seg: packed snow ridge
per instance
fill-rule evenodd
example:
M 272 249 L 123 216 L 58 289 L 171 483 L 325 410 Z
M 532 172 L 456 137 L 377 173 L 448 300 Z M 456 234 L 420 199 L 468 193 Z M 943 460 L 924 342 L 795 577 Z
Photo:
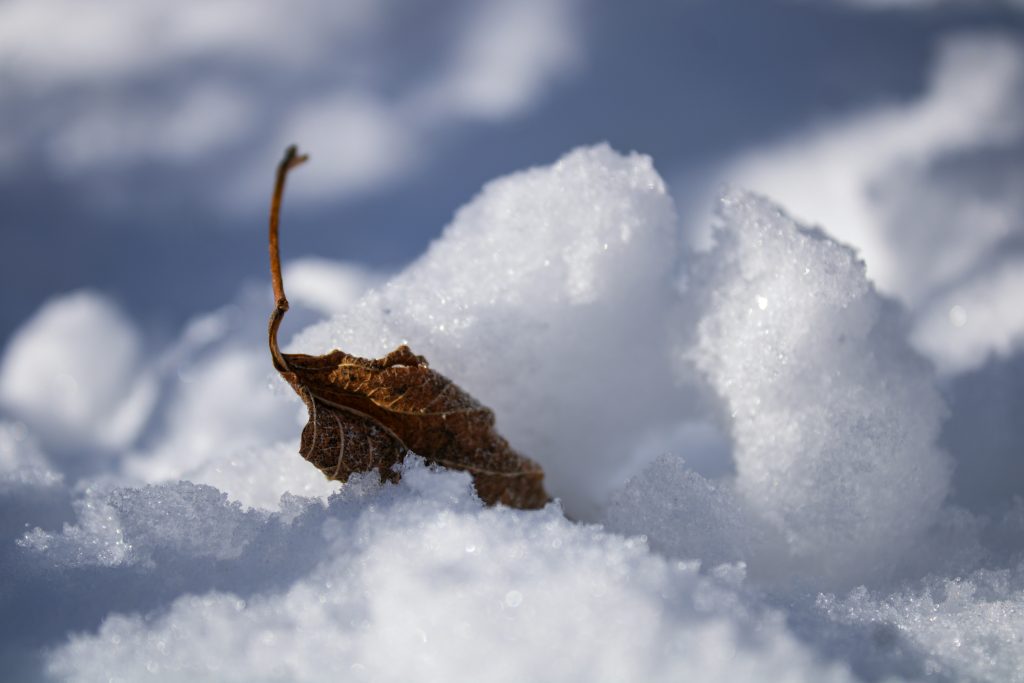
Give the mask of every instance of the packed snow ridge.
M 418 681 L 477 679 L 492 681 L 1024 680 L 1024 504 L 1018 499 L 982 514 L 948 502 L 964 452 L 939 446 L 950 409 L 931 363 L 909 347 L 904 310 L 874 289 L 855 250 L 796 222 L 765 198 L 731 190 L 721 198 L 710 247 L 697 250 L 650 158 L 598 146 L 573 151 L 552 165 L 494 180 L 458 214 L 426 254 L 389 280 L 344 263 L 296 261 L 287 273 L 309 326 L 290 343 L 291 350 L 380 356 L 404 342 L 496 412 L 499 430 L 521 451 L 543 464 L 557 502 L 536 513 L 481 506 L 466 474 L 437 469 L 410 457 L 398 485 L 382 485 L 368 474 L 343 485 L 326 481 L 296 454 L 302 405 L 273 378 L 262 334 L 270 299 L 264 289 L 246 289 L 235 304 L 195 318 L 174 345 L 148 351 L 140 333 L 104 297 L 84 291 L 50 302 L 10 340 L 0 372 L 0 503 L 3 507 L 3 661 L 23 680 Z

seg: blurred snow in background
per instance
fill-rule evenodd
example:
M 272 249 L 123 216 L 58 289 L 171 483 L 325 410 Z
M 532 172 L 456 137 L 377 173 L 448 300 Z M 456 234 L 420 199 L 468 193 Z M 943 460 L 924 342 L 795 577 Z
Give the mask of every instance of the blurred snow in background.
M 8 174 L 35 160 L 65 178 L 87 183 L 90 175 L 154 164 L 188 167 L 231 151 L 236 155 L 219 186 L 229 188 L 223 200 L 248 204 L 265 200 L 266 160 L 297 138 L 315 146 L 319 162 L 295 193 L 297 198 L 333 198 L 380 188 L 407 172 L 431 149 L 431 139 L 457 123 L 505 119 L 533 106 L 551 82 L 574 69 L 579 51 L 575 0 L 488 0 L 482 3 L 457 2 L 431 7 L 401 0 L 332 2 L 305 0 L 291 4 L 189 1 L 172 5 L 156 1 L 105 0 L 88 6 L 59 0 L 41 3 L 17 0 L 0 5 L 0 60 L 12 66 L 6 72 L 5 125 L 0 134 L 1 163 Z M 394 50 L 395 42 L 423 42 L 411 47 L 412 59 L 429 50 L 430 65 L 422 70 Z M 175 73 L 202 67 L 202 77 L 175 78 Z M 268 87 L 280 91 L 281 101 L 267 101 Z M 195 185 L 175 189 L 192 194 L 203 190 Z
M 1024 30 L 1018 4 L 991 2 L 697 2 L 629 11 L 596 1 L 447 3 L 188 3 L 15 1 L 0 3 L 0 192 L 6 207 L 0 387 L 0 664 L 13 680 L 454 680 L 470 671 L 483 680 L 1024 680 L 1024 426 L 1024 308 Z M 435 470 L 412 458 L 396 487 L 361 476 L 344 486 L 326 480 L 296 453 L 305 410 L 268 363 L 264 209 L 273 162 L 295 140 L 314 156 L 290 181 L 283 236 L 290 350 L 381 355 L 403 341 L 496 411 L 500 432 L 543 465 L 557 503 L 538 513 L 481 508 L 465 474 Z

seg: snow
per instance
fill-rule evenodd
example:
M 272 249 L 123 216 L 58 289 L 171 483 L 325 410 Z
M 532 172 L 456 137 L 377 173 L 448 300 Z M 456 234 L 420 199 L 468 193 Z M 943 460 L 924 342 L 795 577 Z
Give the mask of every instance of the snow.
M 571 152 L 552 166 L 524 171 L 488 184 L 478 197 L 460 210 L 441 238 L 422 258 L 344 314 L 309 329 L 288 345 L 288 350 L 319 354 L 336 347 L 367 357 L 379 357 L 403 342 L 496 412 L 498 429 L 521 451 L 544 465 L 548 481 L 572 515 L 592 514 L 610 488 L 633 472 L 629 452 L 637 434 L 671 421 L 692 401 L 665 370 L 668 352 L 661 334 L 674 293 L 673 269 L 678 251 L 674 206 L 649 158 L 633 155 L 622 158 L 605 145 Z
M 918 323 L 912 333 L 911 339 L 915 346 L 934 360 L 943 373 L 954 375 L 981 367 L 991 357 L 1002 359 L 1011 357 L 1014 351 L 1024 345 L 1024 313 L 1018 302 L 1019 292 L 1024 291 L 1024 258 L 1008 259 L 964 280 L 956 289 L 938 296 L 920 312 Z
M 353 263 L 340 263 L 322 258 L 308 257 L 287 262 L 283 265 L 283 278 L 288 284 L 288 296 L 291 303 L 302 305 L 326 315 L 342 312 L 358 301 L 365 291 L 382 283 L 379 275 L 363 267 Z
M 699 320 L 695 360 L 725 402 L 731 418 L 738 493 L 782 533 L 799 566 L 824 581 L 861 582 L 898 564 L 901 549 L 921 536 L 931 523 L 948 490 L 950 462 L 935 446 L 946 409 L 934 383 L 931 368 L 907 345 L 899 309 L 876 294 L 854 252 L 818 232 L 801 228 L 768 201 L 738 193 L 723 197 L 716 245 L 697 266 L 713 273 L 702 284 L 708 312 Z
M 235 593 L 217 592 L 179 598 L 157 619 L 121 615 L 107 620 L 96 635 L 76 637 L 50 659 L 50 672 L 63 680 L 88 681 L 115 671 L 125 680 L 140 680 L 152 674 L 171 679 L 238 681 L 249 680 L 453 680 L 473 670 L 493 681 L 550 680 L 611 681 L 634 677 L 654 681 L 693 677 L 711 681 L 761 680 L 763 676 L 793 680 L 849 680 L 840 666 L 822 664 L 780 626 L 779 614 L 749 608 L 736 600 L 735 587 L 715 577 L 700 576 L 694 564 L 674 564 L 650 554 L 643 543 L 567 521 L 555 505 L 539 513 L 483 509 L 473 495 L 467 474 L 435 473 L 413 463 L 398 490 L 384 490 L 367 501 L 363 496 L 333 498 L 313 538 L 323 559 L 283 592 L 244 598 Z M 147 531 L 172 552 L 202 557 L 210 548 L 189 548 L 171 525 L 156 523 Z M 220 547 L 233 548 L 239 511 L 221 508 Z M 189 498 L 199 518 L 217 499 Z M 151 496 L 161 503 L 179 494 L 166 488 Z M 184 482 L 176 487 L 187 493 L 192 487 Z
M 61 484 L 63 477 L 60 472 L 54 470 L 48 459 L 29 435 L 26 426 L 22 423 L 1 422 L 0 427 L 0 487 L 9 490 L 15 490 L 22 487 L 34 488 L 39 487 L 45 488 Z
M 897 654 L 900 647 L 913 647 L 923 652 L 924 658 L 921 674 L 934 678 L 1018 682 L 1024 680 L 1024 652 L 1021 635 L 1024 631 L 1024 565 L 999 570 L 980 570 L 965 577 L 928 580 L 923 587 L 882 595 L 860 588 L 841 598 L 828 594 L 819 597 L 816 607 L 837 623 L 849 625 L 866 625 L 876 630 L 878 647 L 872 654 L 873 666 L 880 669 L 885 660 Z
M 412 456 L 395 486 L 358 475 L 344 485 L 326 481 L 296 453 L 302 403 L 272 374 L 266 346 L 267 287 L 243 290 L 235 303 L 193 318 L 175 342 L 158 349 L 103 295 L 79 291 L 50 302 L 15 335 L 0 364 L 0 508 L 2 512 L 0 662 L 20 680 L 195 680 L 202 681 L 453 680 L 658 681 L 1020 680 L 1024 492 L 1014 454 L 1020 439 L 1015 417 L 965 405 L 969 379 L 983 396 L 995 379 L 965 373 L 952 388 L 910 344 L 910 313 L 876 289 L 857 253 L 820 230 L 801 225 L 768 199 L 736 189 L 722 196 L 706 250 L 691 250 L 672 198 L 650 158 L 597 145 L 491 182 L 461 210 L 427 252 L 392 278 L 344 264 L 302 261 L 286 266 L 286 289 L 295 284 L 288 350 L 316 353 L 335 348 L 376 357 L 405 342 L 496 412 L 499 430 L 521 451 L 543 463 L 555 502 L 539 512 L 482 507 L 466 474 L 433 468 Z M 977 504 L 1000 484 L 999 495 L 983 512 Z
M 857 248 L 867 264 L 868 275 L 882 291 L 901 300 L 909 309 L 915 329 L 914 345 L 947 372 L 955 374 L 980 367 L 991 352 L 1004 356 L 1024 339 L 1024 323 L 1018 313 L 1005 311 L 1022 271 L 1015 247 L 1024 231 L 1024 196 L 1020 191 L 1024 176 L 1020 153 L 1009 152 L 1024 143 L 1024 50 L 1019 40 L 997 33 L 960 33 L 940 41 L 926 92 L 909 102 L 880 105 L 755 150 L 747 150 L 720 168 L 719 180 L 767 194 L 805 222 L 820 226 L 830 235 Z
M 629 535 L 644 536 L 655 550 L 671 557 L 698 560 L 713 565 L 729 562 L 757 563 L 772 555 L 774 549 L 784 547 L 785 538 L 757 516 L 748 503 L 729 487 L 705 478 L 690 468 L 688 462 L 679 456 L 665 455 L 653 462 L 613 495 L 606 512 L 605 521 L 608 528 Z
M 85 182 L 96 173 L 129 176 L 154 167 L 210 168 L 210 173 L 184 180 L 179 190 L 237 212 L 265 199 L 267 160 L 298 138 L 317 151 L 318 163 L 307 170 L 307 182 L 295 188 L 293 200 L 318 202 L 368 194 L 389 183 L 397 182 L 436 152 L 437 142 L 457 124 L 514 119 L 543 100 L 553 85 L 574 69 L 580 49 L 577 0 L 494 0 L 448 3 L 424 16 L 420 3 L 306 0 L 283 6 L 232 1 L 214 4 L 192 0 L 170 5 L 154 0 L 104 0 L 86 11 L 69 0 L 17 0 L 0 4 L 0 59 L 7 65 L 5 86 L 11 94 L 5 116 L 11 124 L 0 130 L 0 173 L 11 178 L 21 164 L 33 159 L 59 175 Z M 392 46 L 410 42 L 410 25 L 422 44 L 401 56 Z M 54 112 L 52 117 L 38 117 L 40 108 Z M 45 45 L 34 37 L 47 34 Z M 286 96 L 277 89 L 288 83 Z
M 0 375 L 0 400 L 4 407 L 31 425 L 34 433 L 60 445 L 85 442 L 93 445 L 114 447 L 123 446 L 135 436 L 153 398 L 153 390 L 143 363 L 141 337 L 130 322 L 105 298 L 95 292 L 83 291 L 49 301 L 12 339 L 4 353 Z
M 967 8 L 990 7 L 1017 9 L 1024 8 L 1020 0 L 838 0 L 843 3 L 860 8 L 877 11 L 901 10 L 906 11 L 919 11 L 937 8 Z
M 187 325 L 181 340 L 157 359 L 162 372 L 161 406 L 146 432 L 119 466 L 120 473 L 130 481 L 153 483 L 181 479 L 214 485 L 246 505 L 275 508 L 283 492 L 324 497 L 336 488 L 304 461 L 293 458 L 292 440 L 305 421 L 305 410 L 296 405 L 291 392 L 266 365 L 265 292 L 245 292 L 238 303 L 196 318 Z M 303 295 L 303 283 L 319 276 L 322 288 L 344 283 L 345 288 L 336 290 L 341 302 L 358 298 L 374 278 L 335 262 L 287 262 L 284 272 L 299 275 L 294 311 L 298 319 L 322 314 L 319 298 Z

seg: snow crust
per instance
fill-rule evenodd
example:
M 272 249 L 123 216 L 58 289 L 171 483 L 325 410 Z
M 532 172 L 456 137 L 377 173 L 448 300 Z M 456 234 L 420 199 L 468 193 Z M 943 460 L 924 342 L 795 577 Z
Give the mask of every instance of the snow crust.
M 237 681 L 260 680 L 453 680 L 471 672 L 493 681 L 549 680 L 614 681 L 634 677 L 656 681 L 688 676 L 714 681 L 758 680 L 763 675 L 801 680 L 850 681 L 840 666 L 822 664 L 781 626 L 781 615 L 743 605 L 729 580 L 699 575 L 697 564 L 672 563 L 650 554 L 643 542 L 607 534 L 598 528 L 570 523 L 555 505 L 534 515 L 505 509 L 485 510 L 473 495 L 467 474 L 435 473 L 413 463 L 398 490 L 349 490 L 331 499 L 328 508 L 307 507 L 292 524 L 310 526 L 310 547 L 295 549 L 322 557 L 307 574 L 280 592 L 244 598 L 235 593 L 215 592 L 179 598 L 160 617 L 117 616 L 106 620 L 97 634 L 76 637 L 50 659 L 50 672 L 67 681 L 89 681 L 115 670 L 128 681 L 153 675 L 177 679 Z M 167 526 L 151 526 L 149 530 L 177 552 L 201 556 L 208 549 L 183 546 L 178 532 Z M 193 514 L 204 518 L 219 502 L 208 497 L 192 499 Z M 159 501 L 174 500 L 191 486 L 184 482 L 151 495 Z M 287 548 L 263 547 L 269 560 Z M 268 518 L 266 524 L 282 523 L 281 516 Z
M 428 252 L 393 278 L 324 262 L 293 264 L 297 305 L 285 325 L 306 328 L 287 346 L 311 354 L 335 348 L 375 357 L 404 342 L 496 411 L 499 429 L 518 449 L 543 463 L 556 502 L 537 512 L 482 508 L 466 474 L 434 469 L 411 457 L 397 486 L 358 476 L 344 486 L 327 482 L 295 453 L 303 406 L 272 374 L 264 343 L 269 293 L 246 289 L 234 304 L 195 318 L 172 345 L 143 353 L 144 335 L 101 295 L 80 292 L 52 301 L 14 337 L 0 364 L 4 419 L 0 424 L 0 613 L 0 660 L 17 680 L 425 680 L 672 681 L 1021 680 L 1024 536 L 1024 489 L 1001 450 L 993 461 L 1003 496 L 983 513 L 953 503 L 978 472 L 966 464 L 982 441 L 944 438 L 952 423 L 960 434 L 981 424 L 959 398 L 943 399 L 935 370 L 908 344 L 909 325 L 901 305 L 877 293 L 856 253 L 820 231 L 802 226 L 765 198 L 734 190 L 723 196 L 706 251 L 689 250 L 672 199 L 650 159 L 600 146 L 575 150 L 553 164 L 495 180 L 459 212 Z M 81 392 L 73 402 L 55 376 L 73 376 Z M 349 303 L 328 320 L 330 288 Z
M 1021 634 L 1024 630 L 1024 568 L 1020 564 L 1006 569 L 978 571 L 962 577 L 927 580 L 922 586 L 883 595 L 861 587 L 842 599 L 828 593 L 819 596 L 816 607 L 837 623 L 875 628 L 880 647 L 871 656 L 873 669 L 883 669 L 887 662 L 899 657 L 899 646 L 917 648 L 924 654 L 919 675 L 937 679 L 1007 681 L 1024 681 L 1024 650 L 1021 646 Z

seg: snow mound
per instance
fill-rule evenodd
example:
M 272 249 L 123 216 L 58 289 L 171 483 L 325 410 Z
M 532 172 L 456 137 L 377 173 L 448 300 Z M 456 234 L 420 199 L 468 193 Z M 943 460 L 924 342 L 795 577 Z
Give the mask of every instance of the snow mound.
M 0 663 L 17 680 L 377 680 L 526 680 L 886 680 L 1011 680 L 1020 668 L 1024 502 L 1014 503 L 1018 421 L 993 378 L 1015 383 L 1003 362 L 955 389 L 952 446 L 978 460 L 958 481 L 971 499 L 992 498 L 985 517 L 947 502 L 951 464 L 936 444 L 947 411 L 930 366 L 910 348 L 900 307 L 877 294 L 852 250 L 793 221 L 766 199 L 738 192 L 725 195 L 709 250 L 695 254 L 679 243 L 675 208 L 649 158 L 600 146 L 573 151 L 554 164 L 496 180 L 463 209 L 424 257 L 329 321 L 310 326 L 289 346 L 311 354 L 334 348 L 377 357 L 404 341 L 492 408 L 512 445 L 542 462 L 559 503 L 531 512 L 481 506 L 467 474 L 434 469 L 411 456 L 398 485 L 381 485 L 374 473 L 329 483 L 295 452 L 304 410 L 295 394 L 272 376 L 266 345 L 267 289 L 244 291 L 237 304 L 194 319 L 172 347 L 151 354 L 132 325 L 98 295 L 77 294 L 49 304 L 10 344 L 0 378 L 5 414 L 0 429 L 0 613 L 33 618 L 0 620 Z M 343 300 L 372 285 L 376 275 L 315 261 L 291 267 L 298 291 L 290 328 L 328 310 L 332 286 Z M 55 354 L 84 393 L 72 402 L 44 359 Z M 98 467 L 75 467 L 69 445 Z M 155 381 L 156 400 L 135 390 Z M 145 425 L 111 433 L 111 423 Z
M 334 498 L 319 530 L 325 556 L 309 573 L 281 592 L 245 597 L 228 591 L 180 597 L 161 616 L 109 616 L 95 634 L 77 636 L 50 657 L 50 674 L 67 681 L 90 681 L 98 678 L 233 681 L 456 681 L 472 671 L 490 681 L 556 680 L 561 681 L 669 681 L 692 678 L 708 681 L 852 681 L 841 666 L 823 664 L 784 629 L 781 614 L 745 606 L 735 570 L 710 577 L 699 576 L 696 564 L 672 564 L 649 554 L 645 544 L 567 521 L 555 505 L 537 513 L 481 507 L 465 474 L 433 471 L 414 461 L 407 466 L 402 484 L 375 490 L 353 506 L 344 493 Z M 164 501 L 170 489 L 144 489 L 138 496 Z M 179 553 L 197 550 L 177 543 Z
M 154 556 L 170 553 L 194 558 L 211 557 L 222 559 L 237 557 L 267 514 L 256 510 L 243 510 L 239 503 L 229 503 L 227 495 L 212 487 L 185 482 L 138 488 L 119 488 L 107 493 L 87 491 L 85 497 L 76 503 L 79 524 L 65 526 L 60 534 L 49 533 L 37 528 L 25 536 L 18 544 L 31 550 L 46 554 L 57 565 L 71 568 L 90 565 L 115 566 L 154 562 Z
M 760 515 L 784 534 L 788 548 L 806 575 L 840 583 L 869 580 L 892 569 L 907 545 L 927 531 L 947 493 L 951 465 L 935 444 L 947 410 L 935 386 L 933 369 L 910 349 L 898 307 L 876 294 L 853 251 L 819 232 L 799 226 L 766 199 L 735 192 L 723 198 L 715 246 L 695 268 L 708 276 L 694 278 L 695 297 L 704 298 L 694 358 L 725 402 L 732 420 L 737 491 Z
M 672 278 L 677 252 L 677 224 L 673 203 L 649 157 L 634 154 L 622 157 L 605 145 L 573 151 L 549 167 L 532 169 L 491 182 L 454 220 L 426 254 L 385 286 L 369 295 L 353 310 L 305 332 L 289 346 L 291 350 L 313 353 L 339 348 L 358 355 L 380 357 L 403 341 L 497 413 L 499 430 L 517 449 L 544 465 L 549 487 L 574 516 L 592 517 L 611 491 L 638 468 L 630 456 L 639 433 L 679 418 L 693 400 L 666 372 L 665 315 L 674 296 Z

